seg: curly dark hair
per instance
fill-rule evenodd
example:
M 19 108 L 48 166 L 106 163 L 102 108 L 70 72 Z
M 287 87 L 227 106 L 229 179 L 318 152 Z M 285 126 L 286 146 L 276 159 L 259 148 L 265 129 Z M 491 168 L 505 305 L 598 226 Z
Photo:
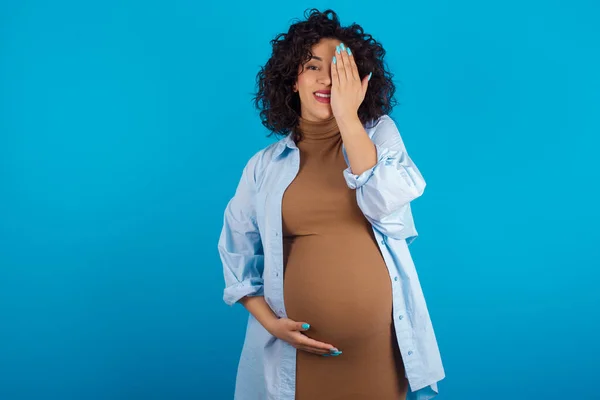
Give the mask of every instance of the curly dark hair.
M 383 58 L 386 53 L 382 45 L 365 32 L 361 26 L 355 23 L 347 27 L 342 27 L 336 13 L 330 9 L 321 12 L 315 8 L 305 11 L 304 16 L 307 20 L 297 22 L 291 25 L 287 33 L 280 33 L 270 42 L 272 46 L 272 54 L 265 66 L 261 68 L 256 77 L 257 92 L 253 99 L 254 106 L 259 110 L 262 123 L 270 132 L 267 136 L 278 135 L 286 135 L 293 130 L 297 138 L 300 134 L 295 131 L 300 113 L 300 101 L 299 94 L 293 91 L 293 86 L 297 79 L 299 67 L 311 59 L 312 55 L 311 48 L 323 38 L 336 38 L 352 49 L 360 78 L 372 72 L 367 92 L 363 101 L 358 110 L 358 116 L 363 124 L 389 113 L 396 104 L 394 96 L 395 90 L 392 73 L 387 70 Z

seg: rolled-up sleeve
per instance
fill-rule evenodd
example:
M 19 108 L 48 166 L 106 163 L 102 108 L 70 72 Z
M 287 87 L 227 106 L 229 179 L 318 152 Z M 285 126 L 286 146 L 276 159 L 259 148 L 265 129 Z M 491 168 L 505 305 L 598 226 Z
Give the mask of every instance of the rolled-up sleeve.
M 409 203 L 424 193 L 426 183 L 422 175 L 408 154 L 395 123 L 389 116 L 384 115 L 378 123 L 371 137 L 377 152 L 377 160 L 374 166 L 358 175 L 353 174 L 350 167 L 346 168 L 343 173 L 348 187 L 357 191 L 357 202 L 364 215 L 381 231 L 388 236 L 409 238 L 413 240 L 416 235 Z
M 258 155 L 258 153 L 249 160 L 245 167 L 235 193 L 226 206 L 223 225 L 218 244 L 218 249 L 223 266 L 225 285 L 223 299 L 226 304 L 232 305 L 245 296 L 256 296 L 263 295 L 263 284 L 264 256 L 262 243 L 256 219 L 255 201 L 256 185 L 254 172 Z

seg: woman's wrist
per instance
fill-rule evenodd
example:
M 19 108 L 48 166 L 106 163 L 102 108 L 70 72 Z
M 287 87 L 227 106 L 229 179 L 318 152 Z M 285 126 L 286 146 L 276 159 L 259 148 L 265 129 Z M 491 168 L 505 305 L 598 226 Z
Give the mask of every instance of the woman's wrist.
M 279 319 L 272 310 L 266 301 L 265 302 L 264 296 L 247 296 L 239 300 L 242 304 L 254 317 L 269 333 L 273 334 L 273 329 L 275 322 Z

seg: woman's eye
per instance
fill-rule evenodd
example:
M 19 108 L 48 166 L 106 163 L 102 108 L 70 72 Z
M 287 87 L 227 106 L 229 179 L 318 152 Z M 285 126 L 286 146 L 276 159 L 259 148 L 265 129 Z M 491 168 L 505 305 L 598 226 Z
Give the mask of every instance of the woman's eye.
M 315 68 L 315 69 L 319 67 L 313 66 L 309 66 L 307 67 L 308 69 Z

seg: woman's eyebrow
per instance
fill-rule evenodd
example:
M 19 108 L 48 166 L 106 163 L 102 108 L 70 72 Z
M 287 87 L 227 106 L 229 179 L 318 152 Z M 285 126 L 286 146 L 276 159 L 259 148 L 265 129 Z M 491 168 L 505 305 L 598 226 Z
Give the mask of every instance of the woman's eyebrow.
M 315 56 L 314 55 L 310 58 L 312 59 L 316 59 L 320 61 L 323 61 L 321 57 Z

